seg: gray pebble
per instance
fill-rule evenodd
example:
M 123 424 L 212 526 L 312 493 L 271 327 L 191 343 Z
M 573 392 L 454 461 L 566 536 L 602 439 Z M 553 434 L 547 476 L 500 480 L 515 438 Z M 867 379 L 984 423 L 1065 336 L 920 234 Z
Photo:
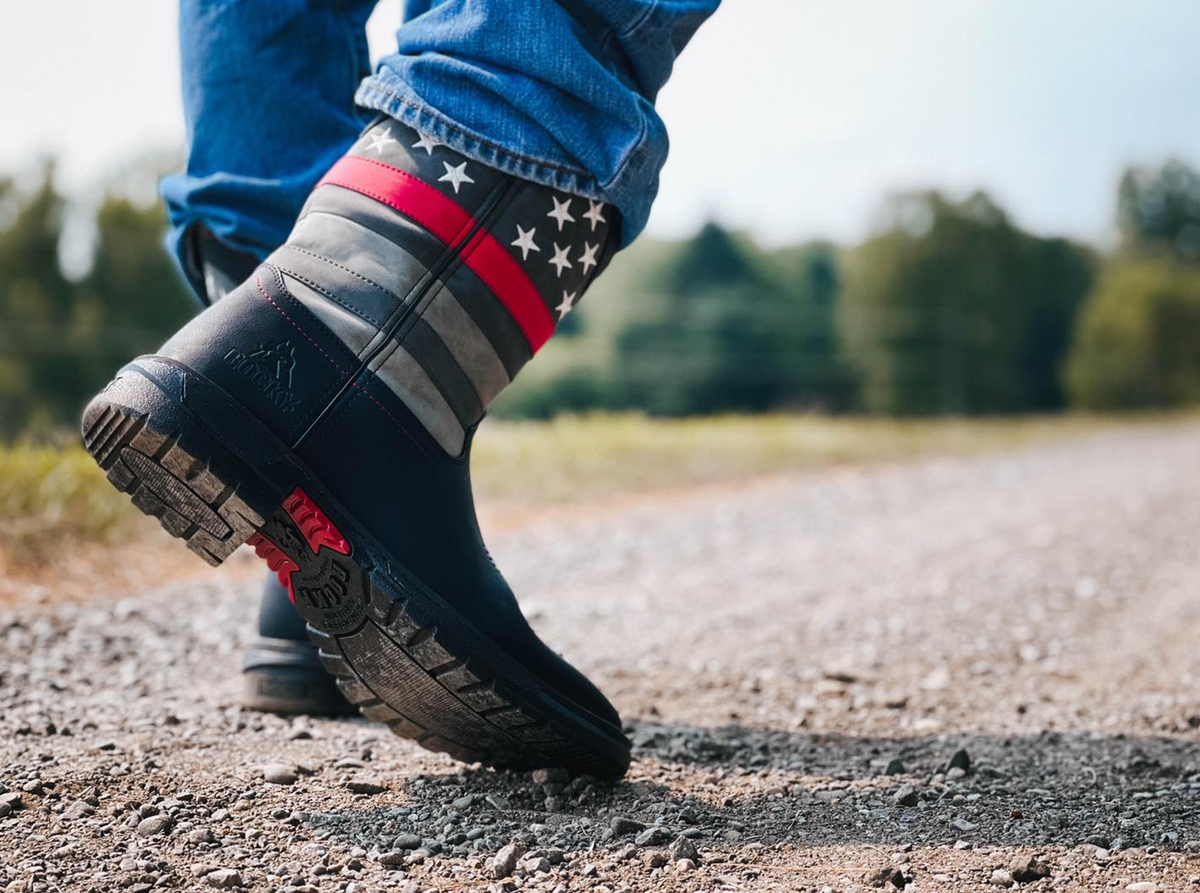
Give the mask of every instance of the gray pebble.
M 493 876 L 497 879 L 503 879 L 511 876 L 517 864 L 518 860 L 526 851 L 526 845 L 518 841 L 513 841 L 500 849 L 493 858 L 492 863 Z
M 902 785 L 893 795 L 893 799 L 898 805 L 908 807 L 916 806 L 919 802 L 919 796 L 916 790 L 910 785 Z
M 169 816 L 160 814 L 150 816 L 140 821 L 137 826 L 137 835 L 147 837 L 167 832 L 172 824 L 172 820 Z
M 209 873 L 205 875 L 204 880 L 208 886 L 221 889 L 236 888 L 243 886 L 243 880 L 239 871 L 229 868 L 221 868 Z
M 298 780 L 298 774 L 294 766 L 276 763 L 274 764 L 269 764 L 263 768 L 263 775 L 266 782 L 278 785 L 292 785 Z

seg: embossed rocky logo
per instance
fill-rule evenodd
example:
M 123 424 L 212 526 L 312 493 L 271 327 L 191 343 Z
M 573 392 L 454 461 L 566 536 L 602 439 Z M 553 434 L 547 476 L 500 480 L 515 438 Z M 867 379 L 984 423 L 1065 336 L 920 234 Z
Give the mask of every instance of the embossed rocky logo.
M 319 610 L 329 610 L 340 606 L 347 596 L 349 576 L 348 571 L 338 563 L 332 563 L 329 574 L 315 585 L 309 584 L 302 584 L 297 587 L 297 595 L 305 600 L 310 606 Z
M 295 366 L 294 348 L 289 341 L 263 343 L 255 350 L 247 352 L 232 347 L 224 356 L 224 361 L 255 384 L 275 406 L 284 412 L 293 412 L 299 403 L 299 398 L 291 393 L 293 371 Z

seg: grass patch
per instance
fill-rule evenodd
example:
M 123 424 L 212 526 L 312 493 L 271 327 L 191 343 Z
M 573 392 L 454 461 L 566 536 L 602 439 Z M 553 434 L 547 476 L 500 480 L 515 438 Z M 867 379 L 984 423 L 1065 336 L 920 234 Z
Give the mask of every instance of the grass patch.
M 57 547 L 83 541 L 104 542 L 127 528 L 140 514 L 129 502 L 128 497 L 116 491 L 104 478 L 104 474 L 81 446 L 0 446 L 0 560 L 0 565 L 37 562 L 52 554 Z
M 543 422 L 488 421 L 473 453 L 473 477 L 479 501 L 538 505 L 595 499 L 621 493 L 738 480 L 754 476 L 837 465 L 896 460 L 925 455 L 955 455 L 1001 449 L 1135 423 L 1162 423 L 1192 416 L 1089 417 L 1073 416 L 954 420 L 894 420 L 800 416 L 721 417 L 674 420 L 649 419 L 636 415 L 594 415 Z M 127 531 L 142 518 L 125 497 L 113 489 L 81 446 L 0 446 L 0 567 L 42 561 L 63 547 L 82 542 L 105 542 Z
M 1070 415 L 963 419 L 889 419 L 782 415 L 655 419 L 632 415 L 565 416 L 549 422 L 487 421 L 474 446 L 471 473 L 479 499 L 568 501 L 595 498 L 614 493 L 732 481 L 755 476 L 838 465 L 900 460 L 917 456 L 970 454 L 1081 434 L 1121 425 L 1172 421 L 1183 415 L 1109 416 Z

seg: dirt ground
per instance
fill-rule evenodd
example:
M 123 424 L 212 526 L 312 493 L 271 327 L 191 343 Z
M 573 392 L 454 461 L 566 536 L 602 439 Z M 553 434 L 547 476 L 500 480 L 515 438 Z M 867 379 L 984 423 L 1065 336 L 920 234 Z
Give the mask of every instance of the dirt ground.
M 1107 432 L 998 454 L 803 474 L 529 514 L 491 537 L 492 550 L 543 637 L 595 678 L 622 712 L 635 745 L 635 765 L 620 784 L 491 772 L 430 755 L 362 720 L 280 719 L 239 708 L 239 656 L 220 645 L 230 624 L 250 637 L 258 573 L 251 556 L 239 554 L 222 570 L 142 591 L 60 602 L 50 593 L 0 612 L 0 888 L 31 891 L 205 889 L 337 891 L 424 890 L 651 891 L 933 889 L 1200 890 L 1200 423 Z

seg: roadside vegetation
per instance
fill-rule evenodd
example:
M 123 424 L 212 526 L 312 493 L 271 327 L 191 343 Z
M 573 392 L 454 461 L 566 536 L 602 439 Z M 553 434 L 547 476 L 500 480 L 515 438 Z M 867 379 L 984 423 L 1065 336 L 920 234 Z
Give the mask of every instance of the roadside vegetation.
M 779 415 L 654 419 L 639 415 L 562 416 L 550 421 L 488 421 L 478 438 L 472 460 L 477 499 L 484 507 L 536 509 L 547 505 L 595 501 L 631 493 L 740 481 L 772 474 L 845 465 L 896 461 L 923 456 L 979 453 L 1090 433 L 1123 424 L 1169 423 L 1184 416 L 1044 416 L 1008 418 L 891 420 L 870 418 Z M 112 487 L 82 447 L 70 444 L 0 446 L 0 568 L 15 568 L 48 561 L 82 543 L 103 543 L 126 537 L 132 525 L 143 524 L 149 536 L 155 527 Z

